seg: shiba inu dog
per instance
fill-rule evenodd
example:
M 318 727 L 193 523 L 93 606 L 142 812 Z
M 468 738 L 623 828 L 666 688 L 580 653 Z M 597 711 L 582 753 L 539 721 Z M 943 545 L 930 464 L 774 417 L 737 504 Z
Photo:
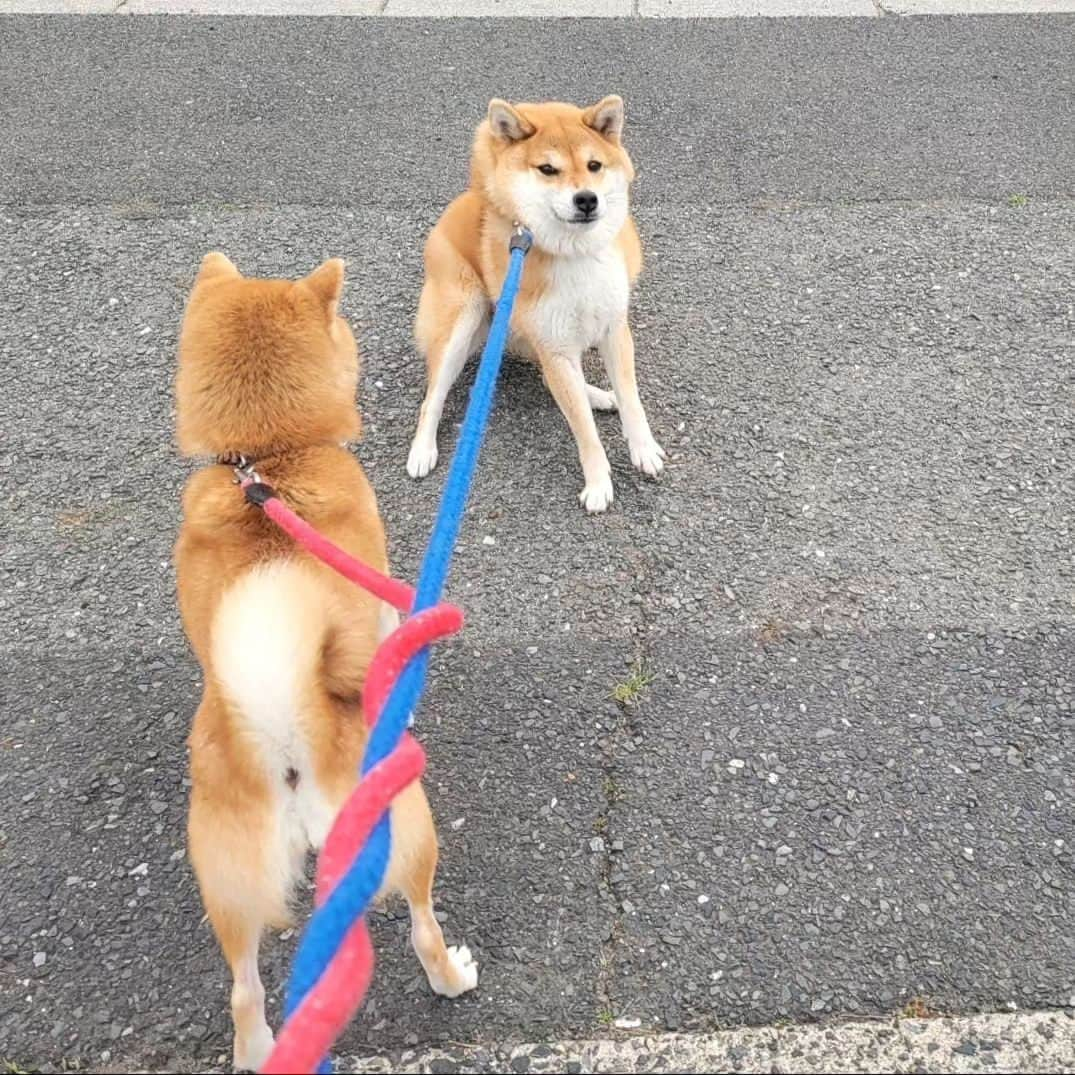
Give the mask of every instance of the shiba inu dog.
M 204 674 L 204 691 L 190 738 L 192 785 L 188 847 L 209 919 L 233 974 L 234 1062 L 240 1068 L 259 1069 L 273 1048 L 258 967 L 259 940 L 265 926 L 284 927 L 307 849 L 320 847 L 355 781 L 368 734 L 360 701 L 367 668 L 378 642 L 396 623 L 396 613 L 299 549 L 239 492 L 230 466 L 218 461 L 192 475 L 183 498 L 183 522 L 174 553 L 182 621 Z M 337 545 L 376 568 L 387 571 L 385 536 L 372 488 L 344 442 L 358 436 L 361 422 L 354 403 L 359 367 L 354 337 L 337 310 L 343 284 L 343 262 L 331 259 L 301 281 L 245 279 L 223 254 L 210 253 L 201 265 L 183 320 L 176 387 L 179 449 L 188 456 L 247 457 L 289 505 Z M 402 893 L 410 905 L 413 945 L 435 992 L 455 996 L 476 986 L 477 969 L 467 948 L 446 948 L 431 902 L 438 841 L 423 789 L 416 782 L 397 798 L 392 809 L 392 856 L 384 891 Z
M 407 465 L 412 478 L 427 475 L 438 461 L 437 432 L 445 399 L 470 354 L 480 346 L 508 267 L 508 240 L 516 223 L 526 226 L 534 237 L 512 318 L 512 349 L 536 361 L 576 440 L 585 483 L 579 499 L 588 512 L 603 512 L 614 500 L 610 468 L 591 410 L 618 410 L 633 465 L 652 478 L 661 473 L 666 455 L 651 433 L 636 385 L 634 346 L 627 319 L 630 291 L 642 265 L 641 243 L 629 212 L 629 187 L 635 172 L 621 140 L 625 108 L 619 96 L 609 96 L 587 109 L 563 103 L 513 104 L 492 99 L 473 142 L 470 188 L 451 203 L 430 234 L 425 249 L 425 278 L 415 326 L 416 340 L 427 361 L 427 389 Z M 582 368 L 583 353 L 597 347 L 612 385 L 612 393 L 586 383 Z

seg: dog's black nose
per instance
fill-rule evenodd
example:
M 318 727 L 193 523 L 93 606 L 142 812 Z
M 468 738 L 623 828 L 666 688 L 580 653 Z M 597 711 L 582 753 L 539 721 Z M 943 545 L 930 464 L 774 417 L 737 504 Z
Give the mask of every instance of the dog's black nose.
M 598 197 L 593 191 L 587 190 L 576 192 L 573 199 L 575 207 L 583 214 L 587 216 L 591 215 L 596 211 L 598 204 Z

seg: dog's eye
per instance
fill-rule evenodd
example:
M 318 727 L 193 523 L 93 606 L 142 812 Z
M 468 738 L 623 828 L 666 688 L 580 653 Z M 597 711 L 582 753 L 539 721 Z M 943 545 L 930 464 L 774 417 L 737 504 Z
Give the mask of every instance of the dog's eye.
M 539 172 L 546 176 L 554 176 L 559 174 L 559 169 L 548 163 L 545 163 L 538 166 Z
M 602 162 L 595 160 L 591 160 L 588 164 L 588 168 L 590 172 L 596 172 L 600 171 L 602 167 Z

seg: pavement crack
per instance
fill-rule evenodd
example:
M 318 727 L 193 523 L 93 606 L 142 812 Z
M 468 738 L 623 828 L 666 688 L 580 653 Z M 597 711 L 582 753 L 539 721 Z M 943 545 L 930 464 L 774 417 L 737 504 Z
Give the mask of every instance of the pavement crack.
M 617 837 L 617 808 L 623 798 L 624 764 L 638 745 L 643 733 L 653 659 L 650 643 L 655 617 L 648 603 L 654 592 L 654 571 L 658 566 L 640 546 L 627 553 L 627 564 L 633 576 L 632 594 L 629 603 L 634 641 L 621 684 L 610 685 L 609 728 L 604 747 L 601 769 L 601 808 L 594 822 L 594 850 L 601 855 L 598 885 L 603 896 L 611 905 L 611 922 L 601 945 L 595 988 L 599 1022 L 606 1030 L 613 1026 L 616 1016 L 616 999 L 613 986 L 617 952 L 624 938 L 624 892 L 620 891 L 622 880 L 617 862 L 624 848 L 622 839 Z M 658 509 L 654 505 L 646 520 L 639 520 L 649 531 L 657 524 Z
M 609 836 L 609 825 L 614 799 L 609 792 L 613 763 L 603 766 L 602 779 L 602 794 L 604 798 L 601 811 L 594 821 L 594 844 L 599 848 L 601 855 L 598 884 L 600 892 L 612 903 L 611 924 L 602 942 L 599 957 L 598 973 L 595 985 L 598 1021 L 607 1023 L 611 1021 L 613 1009 L 612 1005 L 611 980 L 614 967 L 615 953 L 622 931 L 622 915 L 616 898 L 612 879 L 613 867 Z

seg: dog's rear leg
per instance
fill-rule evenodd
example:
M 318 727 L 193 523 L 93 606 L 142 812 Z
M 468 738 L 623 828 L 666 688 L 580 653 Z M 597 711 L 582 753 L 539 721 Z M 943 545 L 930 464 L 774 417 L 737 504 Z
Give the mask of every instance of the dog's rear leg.
M 437 841 L 432 816 L 423 790 L 419 784 L 413 784 L 398 797 L 392 807 L 392 855 L 384 890 L 403 893 L 410 910 L 412 944 L 434 992 L 449 997 L 455 997 L 477 986 L 478 968 L 466 946 L 447 947 L 433 909 L 432 890 L 438 855 Z
M 427 359 L 427 388 L 407 463 L 408 473 L 414 478 L 425 477 L 435 466 L 438 458 L 437 433 L 447 395 L 474 349 L 488 316 L 488 305 L 475 280 L 473 288 L 466 291 L 454 287 L 450 293 L 427 279 L 423 288 L 416 324 L 416 338 Z
M 237 1068 L 258 1071 L 273 1048 L 273 1036 L 265 1018 L 264 991 L 258 968 L 258 951 L 261 934 L 266 924 L 283 925 L 287 918 L 287 896 L 292 863 L 276 862 L 273 850 L 279 843 L 279 834 L 265 831 L 271 815 L 244 803 L 237 811 L 233 801 L 226 812 L 213 808 L 209 798 L 196 790 L 192 799 L 189 827 L 190 854 L 200 886 L 206 912 L 232 974 L 231 1006 L 234 1028 L 234 1063 Z

